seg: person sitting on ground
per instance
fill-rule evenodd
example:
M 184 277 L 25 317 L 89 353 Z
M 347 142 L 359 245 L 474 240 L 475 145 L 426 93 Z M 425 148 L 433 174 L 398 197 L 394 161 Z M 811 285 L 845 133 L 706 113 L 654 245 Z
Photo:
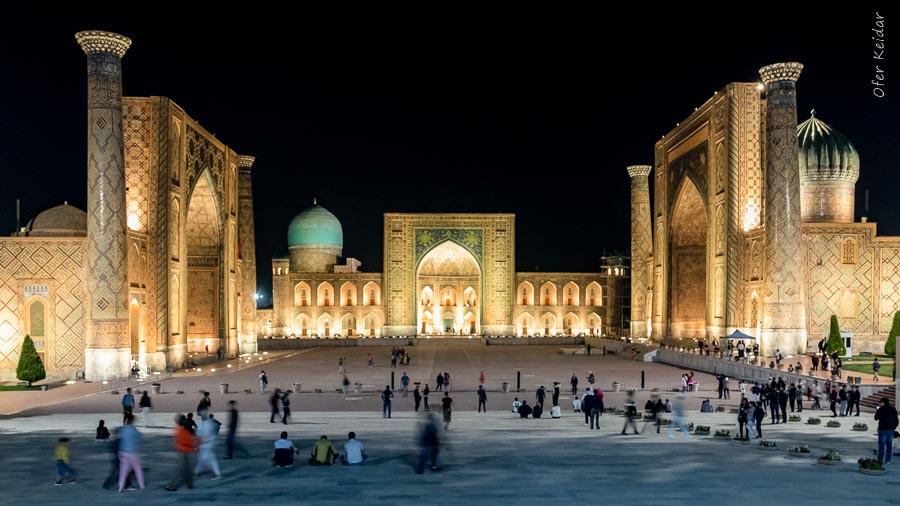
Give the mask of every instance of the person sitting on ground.
M 344 444 L 345 454 L 341 456 L 341 464 L 355 466 L 366 464 L 367 456 L 365 449 L 362 443 L 357 440 L 355 432 L 348 432 L 348 442 Z
M 575 398 L 573 400 L 573 408 L 574 412 L 579 413 L 583 412 L 582 411 L 582 403 L 581 399 Z
M 108 429 L 105 425 L 105 421 L 101 419 L 96 429 L 96 436 L 95 443 L 107 443 L 110 437 L 110 433 Z
M 535 418 L 540 418 L 542 414 L 543 409 L 540 403 L 535 403 L 535 404 L 532 410 L 532 417 Z
M 654 404 L 653 400 L 648 398 L 647 402 L 645 404 L 644 408 L 646 413 L 652 413 L 654 408 Z
M 520 406 L 517 411 L 521 419 L 522 418 L 528 418 L 528 416 L 532 414 L 533 410 L 529 405 L 528 407 L 527 401 L 523 400 Z
M 516 396 L 514 399 L 513 405 L 512 403 L 513 412 L 518 412 L 519 408 L 522 404 L 521 403 Z
M 666 399 L 664 405 L 664 410 L 666 413 L 670 413 L 672 412 L 672 408 L 670 403 L 668 399 Z
M 665 407 L 661 399 L 657 399 L 653 410 L 653 411 L 658 418 L 659 414 L 665 411 Z
M 310 465 L 332 465 L 335 461 L 338 455 L 337 451 L 333 445 L 328 439 L 326 435 L 322 435 L 318 441 L 314 444 L 309 461 Z
M 284 431 L 280 433 L 280 438 L 274 442 L 274 465 L 280 467 L 289 467 L 294 465 L 294 454 L 298 452 L 298 450 L 288 438 L 288 433 Z
M 706 413 L 710 413 L 714 412 L 713 406 L 712 405 L 709 399 L 707 399 L 702 402 L 700 411 Z

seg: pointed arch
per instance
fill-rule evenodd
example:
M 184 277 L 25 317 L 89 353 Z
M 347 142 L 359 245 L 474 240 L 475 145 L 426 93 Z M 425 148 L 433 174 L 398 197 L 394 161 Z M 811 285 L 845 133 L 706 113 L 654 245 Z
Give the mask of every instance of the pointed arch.
M 456 289 L 450 286 L 445 286 L 441 288 L 439 302 L 441 306 L 456 306 L 457 297 L 457 293 Z
M 128 263 L 128 281 L 130 286 L 140 286 L 141 282 L 141 277 L 140 272 L 141 268 L 140 257 L 140 252 L 137 243 L 132 243 L 128 251 L 128 255 L 127 259 Z
M 434 299 L 434 293 L 431 286 L 425 286 L 422 290 L 420 296 L 420 302 L 422 306 L 429 307 L 433 305 Z
M 592 281 L 586 288 L 586 298 L 587 306 L 602 306 L 602 288 L 598 282 Z
M 564 305 L 571 306 L 580 306 L 580 289 L 578 285 L 573 281 L 569 281 L 563 288 Z
M 317 318 L 318 335 L 325 337 L 331 337 L 335 332 L 335 321 L 333 316 L 329 313 L 323 313 Z
M 557 318 L 553 313 L 547 312 L 540 317 L 539 327 L 544 335 L 552 335 L 556 333 L 557 329 Z
M 568 312 L 563 318 L 563 330 L 565 334 L 570 335 L 574 335 L 579 333 L 581 327 L 579 317 L 573 312 Z
M 355 284 L 349 281 L 348 281 L 341 285 L 340 294 L 340 306 L 357 306 L 357 289 Z
M 308 337 L 311 332 L 311 320 L 310 316 L 306 313 L 300 313 L 295 317 L 294 322 L 294 327 L 289 334 L 294 335 L 298 335 L 302 337 Z
M 524 281 L 519 284 L 517 291 L 517 297 L 518 301 L 521 305 L 528 306 L 534 306 L 534 285 L 528 281 Z
M 672 337 L 680 338 L 687 337 L 705 337 L 707 328 L 707 277 L 716 273 L 707 273 L 707 251 L 713 249 L 707 246 L 707 234 L 709 227 L 708 209 L 698 188 L 690 178 L 684 178 L 676 198 L 671 220 L 671 236 L 669 254 L 670 273 L 666 285 L 670 287 L 671 321 L 670 325 Z
M 323 307 L 332 306 L 335 300 L 334 289 L 333 285 L 327 281 L 319 284 L 317 288 L 317 305 Z
M 477 330 L 477 320 L 475 314 L 471 311 L 467 311 L 463 317 L 463 328 L 466 333 L 471 334 L 475 334 Z
M 364 285 L 363 291 L 364 293 L 365 306 L 376 306 L 381 305 L 381 299 L 380 286 L 374 281 L 370 281 Z
M 593 312 L 588 315 L 587 322 L 587 331 L 589 335 L 602 335 L 602 319 L 598 313 Z
M 382 315 L 374 311 L 368 313 L 364 318 L 363 324 L 364 326 L 364 332 L 371 337 L 376 337 L 381 335 L 382 331 Z
M 304 281 L 301 281 L 294 286 L 294 305 L 298 307 L 306 307 L 311 305 L 312 292 L 309 284 Z
M 476 305 L 477 299 L 476 294 L 476 290 L 471 286 L 467 286 L 463 292 L 463 302 L 464 306 L 468 307 L 472 307 Z
M 523 311 L 517 318 L 516 330 L 519 336 L 529 336 L 535 332 L 535 324 L 533 316 L 529 313 Z
M 208 169 L 202 172 L 196 180 L 187 204 L 186 236 L 189 256 L 197 256 L 218 257 L 221 238 L 220 204 L 217 200 L 217 196 L 213 189 L 214 185 Z
M 557 288 L 555 284 L 549 281 L 546 281 L 541 285 L 540 294 L 541 305 L 549 306 L 553 306 L 557 305 Z
M 420 330 L 422 334 L 434 334 L 434 318 L 432 313 L 429 309 L 423 312 L 421 321 Z
M 347 337 L 353 337 L 357 334 L 357 330 L 356 326 L 358 322 L 357 321 L 355 315 L 351 313 L 346 313 L 341 317 L 340 326 L 340 332 Z

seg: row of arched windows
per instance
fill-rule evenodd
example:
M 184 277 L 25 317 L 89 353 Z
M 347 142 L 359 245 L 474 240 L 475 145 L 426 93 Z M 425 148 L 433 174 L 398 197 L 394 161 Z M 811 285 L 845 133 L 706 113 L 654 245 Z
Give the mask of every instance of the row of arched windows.
M 357 286 L 351 282 L 345 282 L 337 292 L 331 283 L 326 281 L 319 284 L 314 292 L 308 283 L 302 281 L 294 287 L 294 306 L 318 306 L 322 307 L 335 306 L 351 307 L 356 306 L 376 306 L 381 305 L 381 293 L 380 286 L 374 281 L 366 283 L 363 287 L 361 293 L 357 290 Z
M 517 303 L 521 305 L 533 306 L 537 305 L 552 306 L 562 305 L 569 306 L 602 306 L 602 288 L 596 281 L 588 284 L 585 290 L 585 300 L 581 301 L 581 288 L 574 282 L 567 282 L 559 293 L 555 284 L 549 281 L 542 284 L 536 298 L 534 285 L 526 280 L 520 284 L 517 291 Z

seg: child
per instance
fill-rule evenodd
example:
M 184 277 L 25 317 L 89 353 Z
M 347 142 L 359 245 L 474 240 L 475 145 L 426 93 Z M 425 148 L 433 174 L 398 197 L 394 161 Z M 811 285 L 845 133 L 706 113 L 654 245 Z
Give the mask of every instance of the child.
M 72 483 L 76 481 L 75 474 L 69 464 L 70 460 L 68 443 L 70 442 L 69 438 L 62 437 L 58 439 L 58 443 L 55 450 L 55 455 L 57 471 L 57 475 L 55 485 L 59 486 L 63 484 L 63 479 L 68 477 L 67 483 Z
M 95 443 L 107 443 L 110 437 L 110 433 L 108 429 L 105 425 L 105 421 L 101 419 L 97 428 L 96 429 L 96 436 Z

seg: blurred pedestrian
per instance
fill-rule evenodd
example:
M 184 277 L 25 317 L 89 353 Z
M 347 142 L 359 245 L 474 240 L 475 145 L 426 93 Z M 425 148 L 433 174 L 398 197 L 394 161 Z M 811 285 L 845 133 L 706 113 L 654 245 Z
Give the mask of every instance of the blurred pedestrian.
M 133 425 L 133 414 L 126 417 L 125 424 L 119 429 L 118 448 L 119 465 L 118 490 L 120 493 L 125 489 L 126 479 L 131 471 L 135 472 L 139 488 L 143 490 L 145 485 L 143 473 L 139 453 L 141 438 L 141 434 Z
M 206 420 L 202 420 L 196 436 L 200 437 L 199 446 L 199 453 L 196 466 L 193 474 L 198 475 L 207 469 L 213 473 L 212 480 L 217 480 L 221 479 L 221 474 L 215 451 L 218 437 L 220 431 L 221 423 L 216 420 L 212 413 L 208 413 Z
M 186 419 L 185 415 L 177 415 L 175 419 L 176 425 L 174 433 L 174 445 L 178 462 L 176 475 L 164 489 L 168 491 L 177 491 L 182 484 L 186 484 L 188 488 L 193 488 L 193 455 L 197 450 L 196 437 L 185 427 Z
M 440 469 L 437 464 L 437 460 L 439 452 L 439 439 L 437 422 L 436 417 L 433 413 L 427 413 L 420 430 L 420 435 L 419 439 L 420 447 L 419 457 L 416 472 L 418 474 L 423 474 L 426 463 L 429 463 L 431 471 L 439 471 Z
M 236 407 L 236 401 L 232 400 L 228 400 L 229 409 L 229 413 L 226 438 L 226 455 L 224 458 L 227 460 L 233 458 L 237 450 L 245 456 L 250 456 L 245 447 L 236 439 L 236 435 L 238 424 L 239 413 Z
M 142 427 L 146 428 L 150 423 L 150 414 L 152 406 L 152 403 L 147 390 L 143 390 L 139 403 L 139 407 L 141 408 L 141 419 Z

